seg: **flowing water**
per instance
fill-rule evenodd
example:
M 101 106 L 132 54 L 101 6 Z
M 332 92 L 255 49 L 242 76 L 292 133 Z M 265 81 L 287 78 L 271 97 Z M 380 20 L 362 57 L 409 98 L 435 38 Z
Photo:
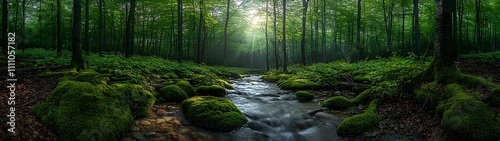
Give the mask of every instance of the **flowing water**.
M 228 91 L 227 98 L 231 100 L 242 113 L 246 116 L 249 121 L 242 128 L 229 132 L 216 134 L 217 140 L 237 141 L 254 140 L 291 141 L 334 141 L 339 140 L 335 130 L 341 120 L 331 115 L 324 113 L 319 113 L 314 116 L 309 115 L 310 112 L 321 108 L 318 101 L 314 100 L 313 102 L 299 103 L 291 91 L 282 90 L 274 84 L 266 82 L 259 78 L 261 76 L 253 75 L 242 79 L 232 80 L 235 89 Z

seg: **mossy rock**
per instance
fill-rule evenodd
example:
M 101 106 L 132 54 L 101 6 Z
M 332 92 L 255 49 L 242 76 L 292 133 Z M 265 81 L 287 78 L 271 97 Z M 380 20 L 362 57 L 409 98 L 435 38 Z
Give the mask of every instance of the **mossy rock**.
M 295 95 L 297 98 L 299 102 L 305 102 L 312 101 L 314 99 L 314 95 L 306 91 L 297 91 L 295 94 Z
M 216 84 L 223 87 L 223 88 L 230 89 L 234 89 L 234 87 L 228 82 L 222 79 L 217 79 L 216 82 Z
M 319 84 L 311 81 L 307 79 L 288 79 L 279 83 L 278 84 L 279 87 L 285 90 L 306 90 L 315 89 L 319 86 L 320 86 Z
M 75 70 L 77 69 L 68 69 L 70 70 L 56 71 L 51 71 L 49 70 L 39 74 L 38 76 L 43 77 L 61 76 L 62 74 L 62 76 L 73 75 L 77 74 L 79 73 Z
M 93 70 L 88 69 L 88 70 L 83 71 L 76 74 L 61 78 L 59 81 L 61 82 L 62 81 L 71 80 L 85 82 L 89 82 L 93 84 L 106 84 L 111 80 L 107 77 L 108 75 L 98 73 Z
M 369 129 L 374 127 L 377 126 L 380 120 L 378 116 L 375 112 L 378 104 L 378 100 L 373 100 L 370 104 L 368 109 L 365 110 L 364 113 L 359 114 L 349 117 L 342 121 L 342 123 L 337 127 L 336 131 L 339 136 L 358 135 Z
M 196 92 L 193 86 L 187 81 L 183 81 L 185 80 L 181 81 L 180 81 L 175 84 L 184 91 L 188 96 L 189 97 L 195 96 L 196 94 Z
M 349 108 L 349 107 L 353 106 L 353 103 L 349 100 L 346 98 L 342 96 L 336 96 L 329 98 L 322 103 L 321 106 L 323 107 L 327 107 L 331 109 L 336 109 L 340 110 Z
M 132 112 L 132 113 L 136 119 L 138 118 L 149 117 L 150 115 L 150 110 L 154 105 L 156 100 L 153 94 L 150 92 L 144 89 L 142 86 L 134 84 L 129 84 L 117 83 L 119 84 L 114 84 L 110 86 L 110 90 L 105 92 L 106 93 L 122 93 L 125 98 L 125 102 L 127 102 Z
M 492 89 L 490 93 L 491 97 L 491 100 L 489 102 L 490 105 L 500 106 L 500 86 L 496 86 L 496 87 Z
M 448 84 L 443 90 L 444 93 L 449 93 L 454 95 L 447 100 L 441 101 L 437 108 L 437 113 L 440 114 L 442 113 L 441 126 L 454 136 L 458 136 L 462 137 L 467 140 L 496 140 L 500 138 L 500 118 L 492 111 L 479 99 L 477 95 L 470 93 L 465 92 L 459 85 L 455 84 Z
M 448 93 L 441 93 L 440 91 L 440 87 L 439 83 L 435 82 L 431 82 L 431 83 L 424 84 L 419 88 L 415 89 L 414 92 L 416 94 L 416 98 L 423 101 L 427 100 L 430 98 L 431 101 L 440 101 L 448 98 L 452 96 Z
M 226 89 L 220 86 L 216 85 L 211 85 L 213 86 L 201 86 L 196 90 L 197 94 L 197 95 L 204 96 L 212 96 L 223 97 L 227 95 L 227 93 Z
M 231 130 L 239 128 L 247 122 L 246 118 L 236 107 L 229 99 L 211 96 L 196 96 L 191 98 L 187 99 L 182 102 L 181 106 L 188 119 L 192 122 L 203 127 L 212 129 L 223 130 Z
M 105 85 L 101 84 L 95 85 L 89 82 L 81 82 L 70 80 L 60 81 L 58 85 L 46 99 L 35 107 L 33 111 L 37 117 L 39 117 L 44 125 L 52 129 L 58 134 L 60 139 L 64 141 L 75 140 L 79 141 L 96 140 L 118 140 L 123 133 L 127 132 L 134 123 L 134 119 L 128 104 L 123 99 L 123 94 L 119 93 L 107 93 L 108 89 Z
M 188 96 L 181 88 L 176 85 L 170 85 L 160 89 L 158 94 L 157 95 L 158 102 L 162 103 L 165 102 L 180 102 L 188 98 Z

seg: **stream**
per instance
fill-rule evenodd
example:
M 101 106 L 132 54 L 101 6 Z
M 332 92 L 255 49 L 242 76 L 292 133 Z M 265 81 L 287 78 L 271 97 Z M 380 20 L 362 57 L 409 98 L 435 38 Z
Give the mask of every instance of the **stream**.
M 252 75 L 241 79 L 231 80 L 235 89 L 228 90 L 227 98 L 231 100 L 240 111 L 246 116 L 249 121 L 242 128 L 229 132 L 216 134 L 215 137 L 218 140 L 230 141 L 251 140 L 289 141 L 333 141 L 340 140 L 336 133 L 335 129 L 342 120 L 330 114 L 313 112 L 323 108 L 319 104 L 318 99 L 311 102 L 300 103 L 296 99 L 293 92 L 282 90 L 274 84 L 264 81 L 257 75 Z M 308 114 L 308 113 L 315 113 L 314 117 Z

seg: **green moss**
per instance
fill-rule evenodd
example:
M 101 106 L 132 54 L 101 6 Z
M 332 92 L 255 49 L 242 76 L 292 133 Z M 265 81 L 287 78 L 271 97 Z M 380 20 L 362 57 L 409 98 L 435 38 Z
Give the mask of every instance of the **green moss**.
M 349 108 L 350 107 L 354 104 L 346 98 L 342 96 L 334 96 L 324 101 L 321 105 L 321 106 L 326 107 L 333 109 L 340 109 L 340 110 Z
M 297 98 L 299 102 L 306 102 L 310 101 L 314 99 L 314 95 L 306 91 L 297 91 L 295 94 L 295 95 Z
M 372 86 L 371 88 L 366 90 L 362 92 L 353 99 L 349 101 L 354 104 L 352 105 L 360 104 L 365 102 L 369 102 L 368 101 L 373 94 L 374 93 L 379 90 L 376 89 L 381 87 L 374 87 Z
M 105 92 L 106 93 L 115 93 L 115 94 L 119 93 L 125 97 L 125 102 L 127 102 L 131 110 L 133 115 L 137 118 L 149 117 L 151 108 L 154 106 L 155 101 L 155 97 L 149 91 L 145 90 L 142 86 L 134 84 L 114 84 L 110 86 L 110 90 Z M 113 94 L 108 94 L 111 95 Z
M 490 93 L 491 97 L 491 100 L 489 102 L 490 105 L 500 106 L 500 86 L 496 86 L 496 87 L 492 89 Z
M 455 84 L 449 84 L 443 89 L 443 93 L 448 93 L 454 96 L 446 100 L 440 102 L 437 108 L 437 114 L 442 114 L 441 126 L 455 136 L 460 136 L 468 140 L 495 140 L 500 138 L 500 120 L 495 113 L 488 109 L 484 103 L 479 99 L 477 95 L 470 93 L 465 92 L 459 85 Z
M 368 109 L 365 110 L 364 113 L 359 114 L 349 117 L 342 121 L 342 123 L 338 126 L 336 131 L 339 136 L 355 135 L 363 133 L 365 131 L 370 128 L 377 126 L 380 120 L 378 116 L 375 112 L 378 104 L 378 100 L 373 100 L 370 104 Z
M 197 96 L 184 100 L 181 105 L 186 115 L 190 121 L 196 124 L 207 128 L 221 130 L 232 130 L 240 127 L 247 122 L 246 118 L 228 99 L 210 96 Z
M 423 101 L 428 100 L 432 101 L 430 102 L 435 102 L 443 100 L 453 96 L 449 94 L 451 93 L 444 93 L 440 92 L 440 84 L 436 82 L 430 82 L 432 83 L 428 83 L 424 84 L 420 87 L 414 90 L 415 95 L 416 93 L 416 98 Z
M 211 85 L 213 86 L 201 86 L 196 90 L 197 94 L 197 95 L 204 96 L 212 96 L 223 97 L 227 95 L 227 93 L 226 89 L 220 86 L 216 85 Z
M 157 98 L 160 103 L 167 102 L 180 102 L 188 98 L 188 95 L 179 87 L 175 85 L 170 85 L 160 89 L 158 94 L 156 98 Z
M 234 87 L 228 82 L 222 79 L 217 79 L 216 82 L 216 84 L 223 87 L 223 88 L 230 89 L 234 89 Z
M 118 140 L 121 134 L 127 132 L 134 122 L 129 105 L 120 98 L 119 94 L 111 95 L 104 93 L 109 90 L 105 85 L 101 84 L 94 85 L 88 82 L 81 82 L 69 80 L 59 82 L 57 87 L 52 92 L 46 100 L 36 106 L 33 111 L 41 120 L 43 124 L 57 132 L 61 140 L 78 140 L 82 141 L 91 140 Z
M 196 92 L 193 86 L 187 81 L 180 81 L 175 84 L 184 91 L 188 96 L 189 97 L 195 96 L 196 94 Z
M 314 89 L 318 87 L 320 85 L 316 83 L 311 81 L 308 79 L 288 79 L 279 83 L 278 84 L 279 87 L 286 90 L 303 90 Z
M 78 81 L 85 82 L 89 82 L 93 84 L 107 84 L 110 80 L 107 75 L 98 73 L 93 70 L 88 69 L 88 70 L 83 71 L 71 76 L 61 78 L 59 81 L 73 80 Z
M 56 71 L 51 71 L 49 70 L 39 74 L 38 76 L 43 77 L 49 77 L 63 75 L 61 76 L 73 75 L 79 73 L 75 70 L 77 69 L 68 69 L 70 70 Z

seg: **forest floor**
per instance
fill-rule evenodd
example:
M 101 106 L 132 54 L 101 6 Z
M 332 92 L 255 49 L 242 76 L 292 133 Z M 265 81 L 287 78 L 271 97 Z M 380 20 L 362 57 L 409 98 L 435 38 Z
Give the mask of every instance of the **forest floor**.
M 377 108 L 377 113 L 382 119 L 377 129 L 365 132 L 363 136 L 347 137 L 342 140 L 367 140 L 365 139 L 388 140 L 406 138 L 421 140 L 458 140 L 446 136 L 440 125 L 440 121 L 435 116 L 435 110 L 432 106 L 424 105 L 418 101 L 403 98 L 388 102 L 384 102 Z M 0 140 L 18 140 L 22 141 L 35 140 L 58 140 L 57 135 L 51 130 L 46 127 L 37 119 L 32 110 L 36 105 L 44 100 L 56 86 L 59 76 L 47 77 L 40 77 L 36 75 L 43 72 L 37 69 L 33 70 L 19 71 L 18 78 L 16 85 L 16 116 L 15 135 L 4 131 L 0 132 Z M 155 118 L 148 122 L 142 121 L 135 124 L 139 125 L 161 123 L 165 123 L 164 125 L 156 127 L 156 130 L 193 132 L 188 128 L 180 126 L 183 121 L 174 117 L 168 115 L 169 112 L 176 112 L 177 105 L 173 104 L 154 105 L 152 116 Z M 500 82 L 500 73 L 497 72 L 500 70 L 500 63 L 497 62 L 489 63 L 476 59 L 458 59 L 457 64 L 461 71 L 467 74 L 475 75 L 493 79 L 498 85 Z M 11 107 L 7 104 L 8 94 L 6 87 L 0 88 L 0 102 L 0 107 Z M 6 123 L 8 119 L 1 117 L 0 120 L 2 123 L 0 126 L 2 130 L 10 128 Z M 8 108 L 1 108 L 0 115 L 9 115 Z M 2 75 L 0 85 L 7 86 L 6 76 Z M 180 140 L 186 140 L 186 138 L 174 134 L 171 139 Z M 326 98 L 328 95 L 321 92 L 316 92 L 317 96 Z M 495 112 L 500 113 L 500 107 L 492 107 Z M 192 141 L 205 138 L 201 136 L 197 139 L 187 139 Z M 129 134 L 124 136 L 130 137 L 134 135 Z M 130 130 L 138 130 L 136 127 Z

